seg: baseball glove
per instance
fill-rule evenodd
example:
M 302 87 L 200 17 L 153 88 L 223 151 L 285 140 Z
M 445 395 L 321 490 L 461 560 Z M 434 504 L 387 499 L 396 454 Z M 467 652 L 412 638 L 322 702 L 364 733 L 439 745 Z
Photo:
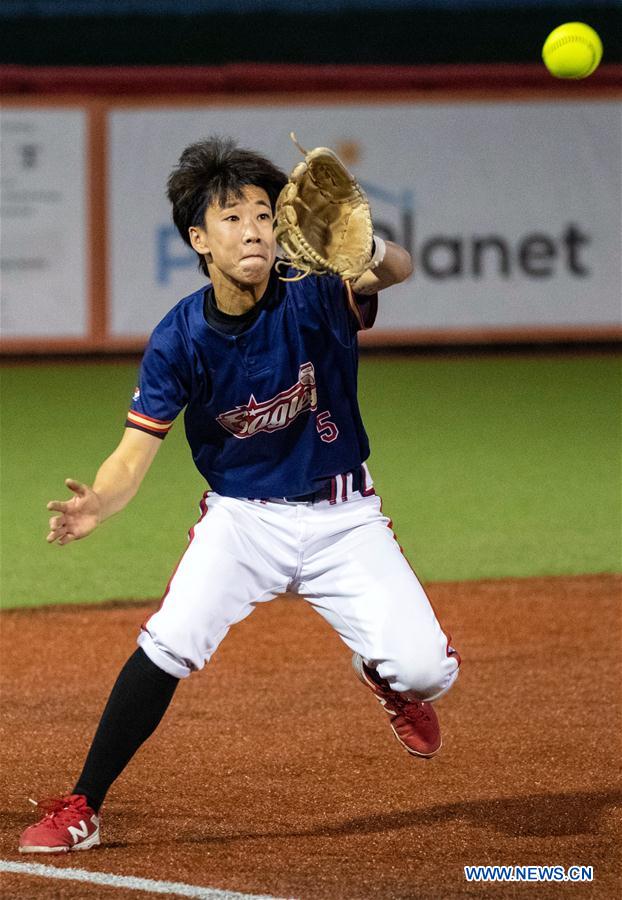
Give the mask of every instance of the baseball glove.
M 373 230 L 369 205 L 364 192 L 334 152 L 328 148 L 320 147 L 307 152 L 298 143 L 293 131 L 290 136 L 305 158 L 293 170 L 277 201 L 275 235 L 285 257 L 280 263 L 297 269 L 299 274 L 287 280 L 298 280 L 309 274 L 323 275 L 329 273 L 337 274 L 345 281 L 354 281 L 368 268 L 372 257 Z

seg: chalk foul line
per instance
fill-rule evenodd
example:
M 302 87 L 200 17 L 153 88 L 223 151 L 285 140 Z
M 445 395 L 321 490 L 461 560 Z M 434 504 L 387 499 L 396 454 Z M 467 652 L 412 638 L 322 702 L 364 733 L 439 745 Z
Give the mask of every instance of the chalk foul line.
M 3 872 L 101 885 L 113 888 L 122 888 L 159 894 L 192 898 L 196 900 L 279 900 L 268 895 L 255 895 L 183 883 L 166 881 L 70 868 L 64 868 L 28 862 L 18 862 L 0 859 L 0 872 Z

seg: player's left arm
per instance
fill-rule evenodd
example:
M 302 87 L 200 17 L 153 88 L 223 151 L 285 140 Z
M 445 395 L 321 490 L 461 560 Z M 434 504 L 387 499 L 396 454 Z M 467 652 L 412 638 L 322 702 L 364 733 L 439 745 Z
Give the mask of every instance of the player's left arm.
M 386 248 L 382 259 L 375 268 L 371 268 L 367 270 L 355 280 L 351 282 L 352 289 L 356 294 L 367 295 L 375 294 L 381 290 L 402 282 L 409 278 L 414 268 L 410 254 L 404 248 L 397 244 L 388 240 L 383 242 Z

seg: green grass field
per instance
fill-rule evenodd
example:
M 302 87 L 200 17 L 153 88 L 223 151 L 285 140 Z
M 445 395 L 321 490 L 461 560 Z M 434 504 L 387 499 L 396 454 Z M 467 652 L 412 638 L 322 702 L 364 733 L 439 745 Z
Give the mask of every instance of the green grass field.
M 402 546 L 423 581 L 609 572 L 622 570 L 622 365 L 615 356 L 553 356 L 440 358 L 366 357 L 361 361 L 360 398 L 373 450 L 369 465 Z M 192 462 L 180 420 L 167 438 L 135 501 L 86 540 L 63 548 L 46 545 L 47 501 L 65 496 L 64 477 L 92 481 L 97 465 L 118 443 L 136 374 L 135 364 L 52 364 L 45 366 L 10 366 L 0 371 L 2 411 L 1 484 L 1 594 L 4 607 L 161 596 L 172 569 L 186 546 L 186 532 L 198 516 L 198 501 L 205 487 Z

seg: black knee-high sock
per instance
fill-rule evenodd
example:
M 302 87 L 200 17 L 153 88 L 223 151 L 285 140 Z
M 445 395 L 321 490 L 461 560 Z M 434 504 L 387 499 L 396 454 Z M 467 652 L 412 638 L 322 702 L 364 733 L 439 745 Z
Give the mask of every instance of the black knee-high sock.
M 95 811 L 99 810 L 108 790 L 142 744 L 153 732 L 166 712 L 179 680 L 156 666 L 139 647 L 128 660 L 119 674 L 101 718 L 82 771 L 73 793 L 86 795 L 88 803 Z

